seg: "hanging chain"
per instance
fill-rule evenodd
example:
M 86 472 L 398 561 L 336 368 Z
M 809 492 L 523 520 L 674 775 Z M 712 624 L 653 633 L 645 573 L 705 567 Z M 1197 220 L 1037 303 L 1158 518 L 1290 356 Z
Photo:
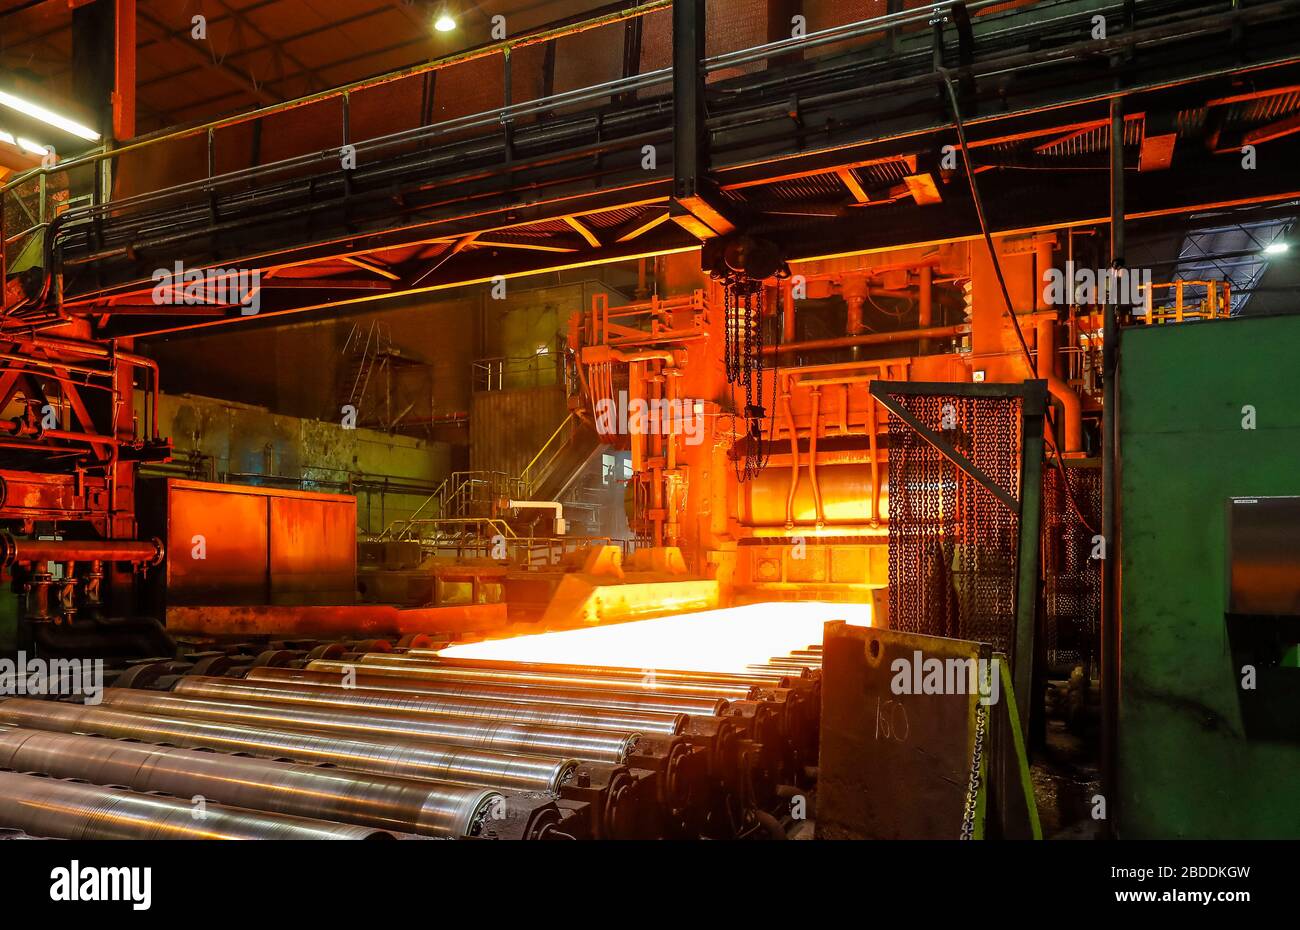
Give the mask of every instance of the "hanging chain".
M 985 704 L 976 702 L 976 730 L 963 817 L 961 828 L 960 839 L 969 840 L 974 838 L 975 821 L 981 784 L 981 770 L 984 748 L 987 717 L 987 709 Z
M 727 380 L 733 387 L 733 405 L 745 422 L 744 453 L 736 459 L 736 477 L 742 483 L 755 477 L 765 466 L 770 455 L 770 437 L 765 437 L 762 429 L 768 412 L 763 403 L 764 371 L 763 286 L 761 281 L 735 276 L 724 281 L 724 363 Z M 738 386 L 743 388 L 743 403 L 738 403 L 734 389 Z

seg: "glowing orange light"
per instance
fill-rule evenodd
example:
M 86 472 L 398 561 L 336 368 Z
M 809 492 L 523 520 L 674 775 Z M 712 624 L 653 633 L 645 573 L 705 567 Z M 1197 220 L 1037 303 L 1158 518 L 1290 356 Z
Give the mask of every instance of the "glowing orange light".
M 441 656 L 509 661 L 722 672 L 744 672 L 750 664 L 765 664 L 770 658 L 822 642 L 823 624 L 830 620 L 844 620 L 852 625 L 871 626 L 871 605 L 816 602 L 759 603 L 755 604 L 581 629 L 538 634 L 452 646 L 440 651 Z

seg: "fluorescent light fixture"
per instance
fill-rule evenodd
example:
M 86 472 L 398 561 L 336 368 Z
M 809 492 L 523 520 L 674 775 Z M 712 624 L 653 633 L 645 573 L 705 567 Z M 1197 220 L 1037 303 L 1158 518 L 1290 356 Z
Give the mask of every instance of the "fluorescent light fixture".
M 17 143 L 18 147 L 34 155 L 43 156 L 47 155 L 47 147 L 22 137 L 17 137 Z
M 89 128 L 31 102 L 0 90 L 0 105 L 4 106 L 22 113 L 88 141 L 97 141 L 101 138 L 100 134 Z
M 456 23 L 453 17 L 445 13 L 438 16 L 435 20 L 434 25 L 434 29 L 439 32 L 448 32 L 456 29 Z
M 0 130 L 0 142 L 6 143 L 11 145 L 15 145 L 17 144 L 14 136 L 7 132 Z
M 1265 247 L 1264 252 L 1266 254 L 1273 255 L 1286 253 L 1289 249 L 1289 243 L 1282 241 L 1274 241 Z

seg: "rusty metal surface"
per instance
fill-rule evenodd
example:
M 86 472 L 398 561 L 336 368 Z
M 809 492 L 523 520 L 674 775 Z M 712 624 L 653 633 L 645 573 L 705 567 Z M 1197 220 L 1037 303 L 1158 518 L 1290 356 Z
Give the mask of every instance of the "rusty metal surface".
M 205 489 L 186 487 L 169 482 L 166 506 L 165 544 L 170 555 L 166 564 L 167 606 L 205 603 L 256 604 L 265 602 L 267 583 L 267 500 L 259 495 L 228 494 L 220 487 Z
M 202 605 L 351 604 L 355 601 L 356 549 L 356 497 L 173 479 L 140 481 L 142 524 L 146 531 L 162 538 L 167 548 L 165 608 Z
M 256 605 L 168 607 L 167 628 L 174 632 L 218 635 L 333 636 L 351 634 L 381 636 L 415 633 L 449 633 L 496 630 L 506 625 L 506 605 L 498 603 L 424 608 L 399 608 L 387 605 L 306 606 Z
M 892 688 L 899 659 L 909 671 L 918 656 L 942 660 L 990 659 L 990 649 L 978 643 L 828 622 L 824 642 L 817 816 L 817 835 L 827 839 L 956 839 L 961 833 L 975 742 L 978 696 L 971 694 L 896 694 Z
M 277 495 L 269 498 L 269 542 L 270 602 L 274 604 L 349 604 L 355 601 L 356 551 L 357 528 L 355 497 L 308 498 Z

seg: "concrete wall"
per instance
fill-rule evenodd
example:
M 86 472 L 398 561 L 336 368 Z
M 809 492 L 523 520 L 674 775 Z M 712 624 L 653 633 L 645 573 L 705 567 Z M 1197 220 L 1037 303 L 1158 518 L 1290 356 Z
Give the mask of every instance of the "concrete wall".
M 344 350 L 352 326 L 381 321 L 393 345 L 408 359 L 428 365 L 432 373 L 432 405 L 424 395 L 429 390 L 411 379 L 401 396 L 398 411 L 408 402 L 417 401 L 413 414 L 440 417 L 468 410 L 470 362 L 479 354 L 475 329 L 480 305 L 477 293 L 435 302 L 409 299 L 374 304 L 376 310 L 311 320 L 286 319 L 277 327 L 258 322 L 199 331 L 144 341 L 140 349 L 159 361 L 164 391 L 217 396 L 269 408 L 283 414 L 320 419 L 336 419 L 352 359 Z M 362 420 L 369 420 L 372 410 L 362 409 Z
M 271 483 L 282 488 L 293 484 L 267 481 L 268 476 L 305 480 L 305 489 L 344 493 L 350 485 L 358 498 L 358 525 L 362 532 L 377 532 L 393 520 L 408 516 L 429 494 L 419 488 L 433 489 L 449 472 L 449 449 L 447 444 L 363 429 L 346 430 L 338 423 L 273 414 L 264 408 L 192 395 L 162 395 L 159 413 L 160 431 L 173 439 L 177 462 L 168 468 L 168 474 L 179 474 L 190 452 L 201 456 L 194 478 L 252 484 Z M 385 481 L 406 486 L 406 491 L 385 491 Z
M 1121 410 L 1122 615 L 1120 745 L 1120 821 L 1122 836 L 1218 838 L 1292 837 L 1300 833 L 1300 744 L 1246 735 L 1240 703 L 1242 675 L 1231 654 L 1226 622 L 1226 514 L 1228 497 L 1300 495 L 1300 373 L 1293 356 L 1300 339 L 1300 315 L 1126 329 L 1121 352 Z M 1256 408 L 1256 429 L 1242 429 L 1244 405 Z
M 546 275 L 544 281 L 508 281 L 505 300 L 492 300 L 488 285 L 374 303 L 371 309 L 306 321 L 288 317 L 276 327 L 258 321 L 142 341 L 139 349 L 159 361 L 164 391 L 221 397 L 294 416 L 326 420 L 338 419 L 341 396 L 352 362 L 344 350 L 351 327 L 379 321 L 401 357 L 424 364 L 431 376 L 399 375 L 391 408 L 393 416 L 413 403 L 408 420 L 464 416 L 470 412 L 475 360 L 504 357 L 512 359 L 503 386 L 515 388 L 556 385 L 556 349 L 570 314 L 590 305 L 592 293 L 611 290 L 592 276 L 593 269 L 580 269 L 568 275 Z M 458 444 L 469 443 L 468 431 L 462 426 L 430 429 L 431 438 Z M 361 411 L 362 422 L 370 424 L 376 405 L 386 406 L 381 390 L 374 390 Z M 635 267 L 599 270 L 621 280 L 635 274 Z

